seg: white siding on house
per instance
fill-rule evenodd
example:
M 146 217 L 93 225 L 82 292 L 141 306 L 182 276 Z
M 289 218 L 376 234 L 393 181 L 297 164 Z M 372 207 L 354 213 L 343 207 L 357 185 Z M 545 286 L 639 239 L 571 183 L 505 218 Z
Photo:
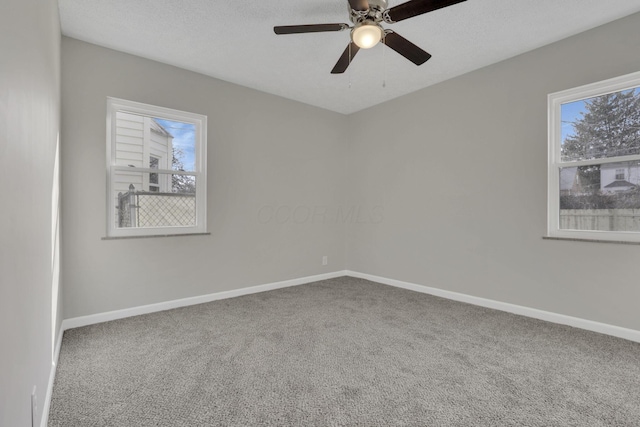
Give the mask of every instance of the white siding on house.
M 118 173 L 116 176 L 115 184 L 113 188 L 116 195 L 121 192 L 125 192 L 129 191 L 130 184 L 133 184 L 136 189 L 140 190 L 143 185 L 143 179 L 141 173 Z
M 116 125 L 115 130 L 116 134 L 115 155 L 115 164 L 121 166 L 126 166 L 145 167 L 143 160 L 144 132 L 144 118 L 140 116 L 122 112 L 116 112 Z
M 122 166 L 145 167 L 143 160 L 144 142 L 144 117 L 122 112 L 116 112 L 115 135 L 115 165 Z M 128 173 L 117 173 L 112 188 L 117 207 L 117 198 L 119 193 L 126 193 L 129 189 L 131 183 L 138 189 L 142 189 L 143 185 L 143 174 L 134 172 Z

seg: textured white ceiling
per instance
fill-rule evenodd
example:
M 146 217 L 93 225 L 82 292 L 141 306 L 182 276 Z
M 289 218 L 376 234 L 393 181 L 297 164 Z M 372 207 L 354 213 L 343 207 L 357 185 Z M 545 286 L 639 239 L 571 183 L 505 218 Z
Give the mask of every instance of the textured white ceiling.
M 338 112 L 348 114 L 502 60 L 640 11 L 640 0 L 472 0 L 384 27 L 392 29 L 433 55 L 432 59 L 418 67 L 381 44 L 370 50 L 361 50 L 344 75 L 331 75 L 330 71 L 349 42 L 349 31 L 276 36 L 273 31 L 273 25 L 329 23 L 348 23 L 347 0 L 281 0 L 260 2 L 245 0 L 59 0 L 62 31 L 64 35 L 117 50 L 166 63 L 231 82 Z M 389 0 L 389 8 L 404 2 L 400 0 Z

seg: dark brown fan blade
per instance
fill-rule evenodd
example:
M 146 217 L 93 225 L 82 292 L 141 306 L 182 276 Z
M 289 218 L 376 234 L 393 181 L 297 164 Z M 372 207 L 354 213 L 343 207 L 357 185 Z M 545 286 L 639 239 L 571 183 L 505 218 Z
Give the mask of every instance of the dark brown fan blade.
M 351 42 L 347 47 L 330 73 L 337 74 L 344 73 L 350 64 L 356 54 L 360 49 L 355 43 Z
M 394 32 L 388 32 L 384 38 L 384 43 L 398 53 L 417 65 L 421 65 L 422 64 L 431 58 L 431 55 L 403 37 Z
M 432 11 L 466 1 L 467 0 L 412 0 L 391 8 L 387 12 L 392 22 L 397 22 Z
M 348 0 L 350 5 L 351 9 L 358 11 L 365 11 L 369 9 L 369 5 L 368 0 Z
M 281 26 L 274 26 L 274 32 L 279 35 L 286 34 L 308 33 L 315 32 L 322 32 L 339 31 L 350 28 L 347 24 L 339 23 L 334 23 L 330 24 L 319 24 L 303 25 Z

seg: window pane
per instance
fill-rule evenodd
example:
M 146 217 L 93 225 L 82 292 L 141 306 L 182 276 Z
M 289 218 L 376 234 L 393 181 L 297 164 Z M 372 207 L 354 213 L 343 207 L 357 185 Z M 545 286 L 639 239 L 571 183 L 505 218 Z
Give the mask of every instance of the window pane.
M 112 159 L 112 164 L 123 166 L 138 167 L 147 167 L 144 163 L 144 118 L 141 116 L 123 112 L 116 112 L 115 135 L 115 159 Z
M 640 86 L 636 88 L 563 104 L 561 108 L 561 161 L 569 161 L 595 159 L 640 154 Z
M 162 127 L 163 130 L 171 135 L 172 153 L 172 163 L 167 169 L 190 172 L 195 171 L 196 151 L 195 128 L 194 124 L 180 122 L 158 118 L 153 118 L 155 123 Z
M 149 163 L 149 168 L 154 169 L 159 169 L 159 166 L 160 158 L 152 156 L 150 156 Z
M 149 191 L 160 191 L 159 182 L 159 175 L 156 173 L 150 173 L 149 178 Z M 149 160 L 149 169 L 158 169 L 160 160 L 158 157 L 151 156 Z
M 113 184 L 116 210 L 116 228 L 173 227 L 196 226 L 196 177 L 192 175 L 180 175 L 168 173 L 149 173 L 130 171 L 115 171 Z M 152 176 L 156 176 L 158 180 L 158 185 L 150 183 Z
M 560 229 L 571 230 L 612 231 L 631 231 L 640 232 L 640 161 L 612 163 L 579 167 L 560 168 Z
M 193 124 L 150 117 L 119 111 L 116 113 L 115 136 L 115 158 L 113 164 L 123 166 L 185 171 L 194 172 L 195 168 L 196 143 L 195 138 L 195 125 Z

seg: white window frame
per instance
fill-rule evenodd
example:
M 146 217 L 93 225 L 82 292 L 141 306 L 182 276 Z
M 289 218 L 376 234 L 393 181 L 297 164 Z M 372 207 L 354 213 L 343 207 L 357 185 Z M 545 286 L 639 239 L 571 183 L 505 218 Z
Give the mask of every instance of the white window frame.
M 106 148 L 107 152 L 106 161 L 107 183 L 107 237 L 123 237 L 162 236 L 207 233 L 206 222 L 206 187 L 207 181 L 206 170 L 207 116 L 117 98 L 107 97 L 106 136 Z M 195 171 L 191 172 L 170 171 L 174 174 L 195 175 L 196 183 L 196 226 L 185 226 L 130 228 L 116 228 L 116 206 L 112 190 L 115 171 L 132 171 L 131 167 L 115 165 L 116 153 L 115 134 L 116 122 L 115 118 L 118 111 L 193 124 L 195 125 Z M 151 173 L 162 173 L 164 169 L 135 168 L 136 172 Z
M 632 161 L 640 161 L 640 154 L 578 161 L 561 161 L 561 108 L 562 104 L 573 102 L 631 89 L 640 86 L 640 72 L 634 73 L 554 93 L 548 95 L 548 192 L 547 233 L 549 237 L 611 241 L 640 242 L 640 232 L 565 230 L 559 228 L 560 222 L 560 167 L 574 167 Z

